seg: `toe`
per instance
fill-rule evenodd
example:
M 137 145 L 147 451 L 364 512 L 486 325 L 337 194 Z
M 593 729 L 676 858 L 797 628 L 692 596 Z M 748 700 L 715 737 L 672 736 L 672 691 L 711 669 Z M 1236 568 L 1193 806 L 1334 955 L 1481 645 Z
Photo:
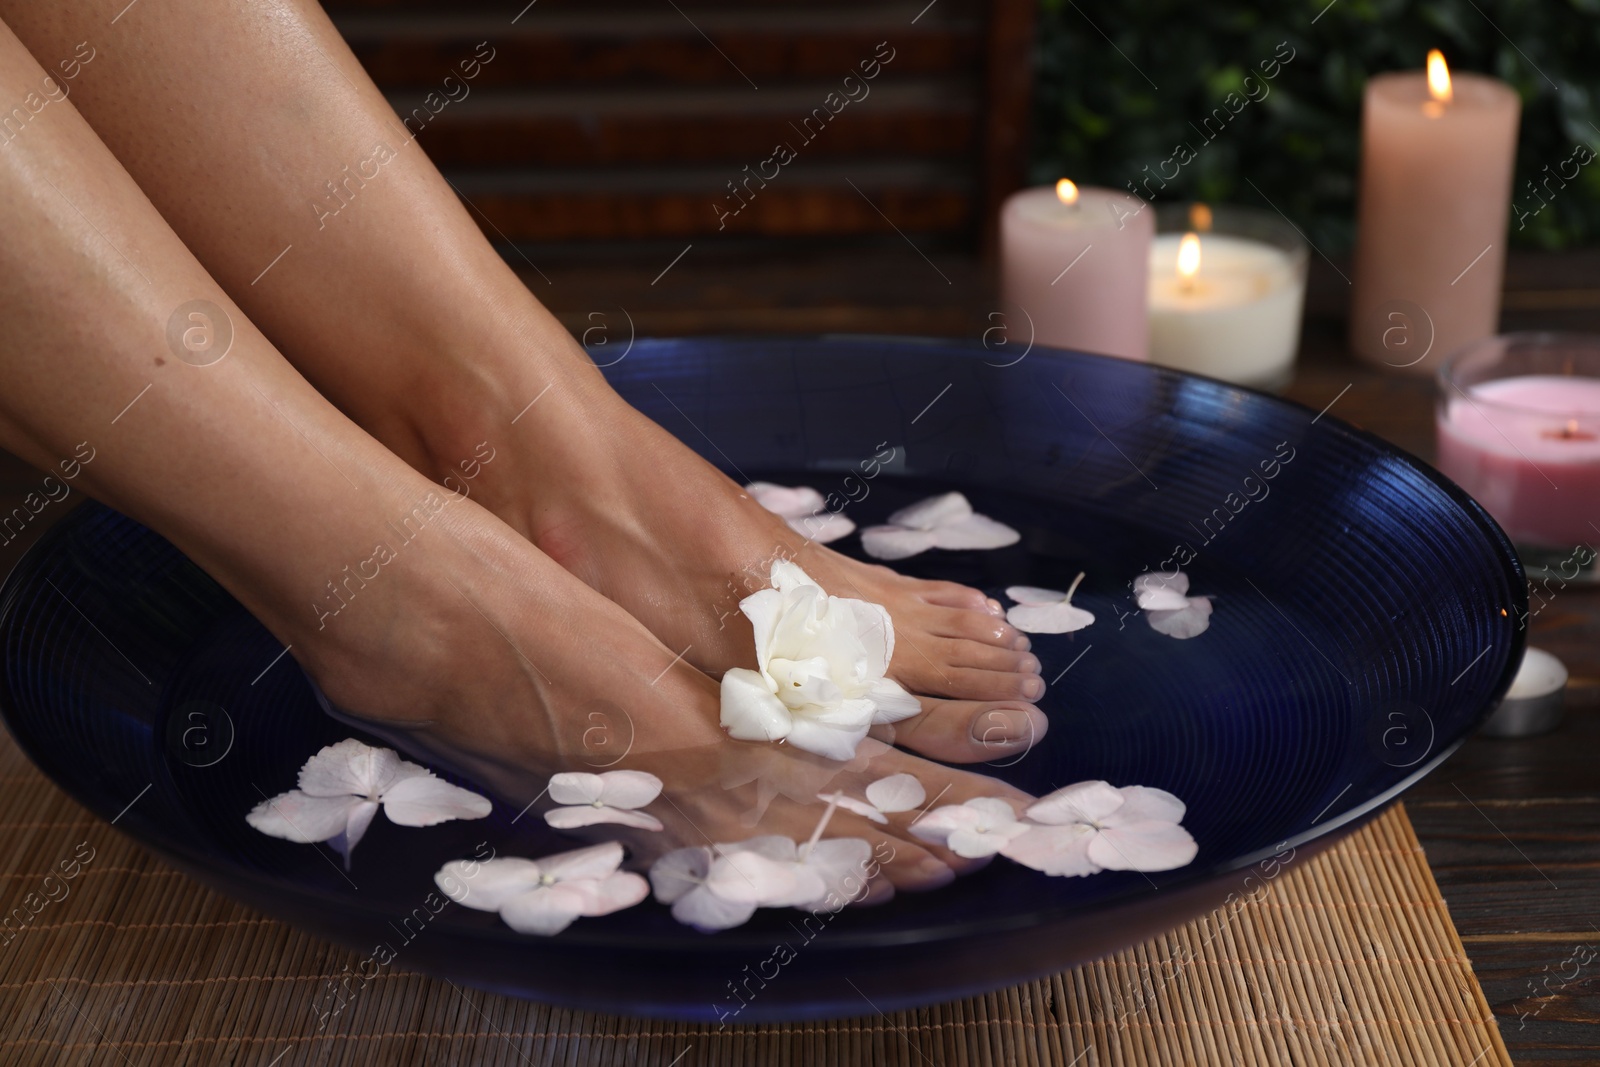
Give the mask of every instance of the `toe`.
M 1004 609 L 999 603 L 978 590 L 971 587 L 949 582 L 923 582 L 918 592 L 919 598 L 925 603 L 970 613 L 975 612 L 982 616 L 1003 617 Z
M 1037 671 L 1037 660 L 1029 654 L 1020 664 L 1033 668 L 1028 670 L 994 669 L 958 665 L 955 651 L 949 642 L 931 642 L 921 646 L 905 641 L 897 647 L 889 675 L 915 694 L 978 701 L 1010 701 L 1035 702 L 1043 696 L 1046 686 Z
M 1012 650 L 974 642 L 945 639 L 936 643 L 937 654 L 944 657 L 942 661 L 958 667 L 969 667 L 983 670 L 1022 675 L 1037 675 L 1042 671 L 1039 659 L 1030 652 Z
M 1026 635 L 1006 621 L 1003 616 L 996 616 L 969 611 L 958 611 L 935 608 L 921 613 L 914 619 L 909 621 L 927 633 L 948 638 L 985 644 L 1000 648 L 1025 650 L 1029 645 Z
M 1024 703 L 923 699 L 923 713 L 893 725 L 893 742 L 927 757 L 955 763 L 987 762 L 1008 758 L 1026 751 L 1043 738 L 1048 728 L 1048 720 L 1038 708 Z

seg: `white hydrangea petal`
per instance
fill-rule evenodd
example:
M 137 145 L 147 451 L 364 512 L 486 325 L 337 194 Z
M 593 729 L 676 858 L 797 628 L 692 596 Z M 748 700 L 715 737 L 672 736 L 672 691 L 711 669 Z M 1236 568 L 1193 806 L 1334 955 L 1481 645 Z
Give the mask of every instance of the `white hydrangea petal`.
M 1028 827 L 1023 824 L 1014 824 L 1002 831 L 962 828 L 951 833 L 945 846 L 957 855 L 966 858 L 980 858 L 996 854 L 1012 839 L 1027 831 Z
M 733 738 L 751 741 L 777 741 L 790 736 L 794 721 L 790 711 L 773 693 L 766 679 L 757 672 L 742 668 L 732 668 L 725 672 L 721 681 L 721 725 Z
M 664 828 L 659 819 L 648 813 L 630 809 L 605 806 L 597 807 L 591 804 L 555 808 L 546 812 L 544 817 L 547 824 L 556 829 L 567 830 L 593 825 L 616 824 L 652 831 L 660 831 Z
M 562 931 L 582 914 L 588 902 L 587 896 L 579 887 L 557 884 L 532 890 L 512 897 L 504 902 L 499 910 L 500 918 L 517 933 L 551 936 Z
M 798 517 L 787 517 L 786 522 L 794 531 L 819 544 L 827 544 L 844 538 L 856 529 L 856 523 L 840 512 L 820 511 Z
M 992 797 L 976 797 L 968 800 L 962 805 L 981 814 L 986 825 L 1008 825 L 1018 821 L 1015 809 L 1005 800 Z
M 757 905 L 752 902 L 740 902 L 728 901 L 703 886 L 698 886 L 676 899 L 672 906 L 672 915 L 679 922 L 706 933 L 732 928 L 744 924 L 755 912 Z
M 936 546 L 932 532 L 894 525 L 880 525 L 863 529 L 861 533 L 861 545 L 866 554 L 877 560 L 894 561 L 913 557 Z
M 879 678 L 868 691 L 866 697 L 874 707 L 872 724 L 891 723 L 922 713 L 922 702 L 897 682 L 887 678 Z
M 542 871 L 536 861 L 518 857 L 498 857 L 483 861 L 450 861 L 435 874 L 435 882 L 452 900 L 467 907 L 483 911 L 498 911 L 501 905 L 513 896 L 527 892 L 538 886 Z
M 634 809 L 644 807 L 657 799 L 662 791 L 663 784 L 660 778 L 648 772 L 623 769 L 604 772 L 599 775 L 602 785 L 599 801 L 611 807 Z
M 1093 624 L 1095 616 L 1090 612 L 1062 600 L 1052 604 L 1017 604 L 1007 610 L 1006 618 L 1011 625 L 1024 632 L 1048 634 L 1075 632 Z
M 658 858 L 649 869 L 649 879 L 656 899 L 663 904 L 672 904 L 702 884 L 714 860 L 712 850 L 704 846 L 691 846 L 669 852 Z
M 1153 630 L 1176 639 L 1189 639 L 1204 633 L 1208 628 L 1213 609 L 1212 601 L 1206 597 L 1189 598 L 1186 606 L 1178 610 L 1166 611 L 1151 610 L 1145 612 L 1145 618 Z
M 1058 826 L 1050 825 L 1030 825 L 1026 831 L 1008 842 L 999 850 L 1001 855 L 1030 868 L 1052 876 L 1084 876 L 1096 873 L 1102 868 L 1089 857 L 1090 842 L 1096 835 L 1092 828 L 1079 824 Z
M 547 793 L 556 804 L 566 805 L 591 804 L 601 799 L 604 784 L 600 774 L 587 772 L 560 772 L 551 776 L 547 788 Z
M 889 524 L 920 530 L 931 530 L 974 515 L 972 506 L 965 496 L 956 491 L 930 497 L 894 512 L 887 520 Z
M 250 826 L 267 835 L 300 843 L 316 843 L 329 840 L 345 831 L 351 811 L 367 801 L 348 795 L 325 797 L 308 795 L 299 790 L 294 790 L 261 802 L 245 817 Z
M 636 873 L 627 871 L 618 871 L 602 879 L 584 883 L 588 900 L 583 915 L 591 917 L 603 916 L 631 907 L 643 901 L 650 893 L 650 886 L 645 878 Z
M 405 778 L 391 786 L 383 796 L 383 807 L 388 818 L 399 825 L 421 827 L 458 819 L 474 819 L 486 817 L 492 809 L 492 803 L 483 796 L 440 779 L 430 773 Z
M 611 841 L 544 857 L 538 861 L 544 875 L 558 881 L 605 878 L 619 868 L 624 858 L 624 850 L 620 842 Z
M 347 868 L 350 853 L 359 843 L 367 831 L 380 806 L 376 801 L 361 800 L 348 812 L 346 824 L 342 832 L 330 841 L 346 859 Z
M 1122 793 L 1104 781 L 1085 781 L 1061 788 L 1041 798 L 1027 809 L 1026 817 L 1035 822 L 1054 825 L 1066 825 L 1074 823 L 1097 823 L 1109 816 L 1125 802 Z
M 1029 605 L 1044 605 L 1060 603 L 1066 600 L 1066 593 L 1062 591 L 1026 586 L 1010 586 L 1005 591 L 1005 595 L 1010 599 L 1020 604 Z
M 873 850 L 867 841 L 857 838 L 834 838 L 819 841 L 812 846 L 801 867 L 816 876 L 820 889 L 810 896 L 797 901 L 792 905 L 806 910 L 818 910 L 829 906 L 829 897 L 837 901 L 830 910 L 835 910 L 865 896 Z
M 298 784 L 301 791 L 311 796 L 375 796 L 402 773 L 426 773 L 425 769 L 402 760 L 393 750 L 373 747 L 352 738 L 325 747 L 308 759 L 300 770 Z
M 865 796 L 879 811 L 891 813 L 914 809 L 926 800 L 926 790 L 916 777 L 908 773 L 900 773 L 875 780 L 865 788 Z
M 798 877 L 793 864 L 770 859 L 754 851 L 740 851 L 719 857 L 713 864 L 705 880 L 705 887 L 716 895 L 731 902 L 763 905 L 770 901 L 784 898 L 793 892 Z
M 947 805 L 926 813 L 910 825 L 911 833 L 920 839 L 943 845 L 954 832 L 974 826 L 982 816 L 979 812 L 964 805 Z
M 1171 575 L 1160 572 L 1147 572 L 1135 578 L 1133 584 L 1136 602 L 1141 610 L 1172 610 L 1184 608 L 1187 602 L 1186 594 L 1189 588 L 1189 579 L 1186 573 L 1179 571 Z
M 766 510 L 787 518 L 809 515 L 822 509 L 825 504 L 823 495 L 814 488 L 806 486 L 787 487 L 767 482 L 754 482 L 744 487 L 745 491 Z
M 794 840 L 784 835 L 769 834 L 761 835 L 738 842 L 716 844 L 712 850 L 718 855 L 731 855 L 741 852 L 750 852 L 780 863 L 792 863 L 797 861 L 798 846 Z
M 837 806 L 842 809 L 860 815 L 880 824 L 887 824 L 888 820 L 884 814 L 874 804 L 841 795 L 837 797 Z M 818 799 L 824 801 L 832 801 L 836 799 L 833 794 L 817 794 Z
M 1123 798 L 1123 804 L 1114 811 L 1098 820 L 1103 827 L 1119 827 L 1141 822 L 1156 821 L 1180 823 L 1186 812 L 1186 804 L 1176 796 L 1159 788 L 1140 786 L 1126 786 L 1119 790 Z
M 950 550 L 991 550 L 1009 546 L 1018 543 L 1022 537 L 1017 530 L 986 516 L 974 514 L 962 519 L 942 525 L 931 531 L 935 547 Z
M 1088 845 L 1088 857 L 1103 868 L 1114 870 L 1134 870 L 1148 872 L 1169 870 L 1189 864 L 1197 853 L 1197 844 L 1187 831 L 1173 822 L 1149 821 L 1101 830 Z

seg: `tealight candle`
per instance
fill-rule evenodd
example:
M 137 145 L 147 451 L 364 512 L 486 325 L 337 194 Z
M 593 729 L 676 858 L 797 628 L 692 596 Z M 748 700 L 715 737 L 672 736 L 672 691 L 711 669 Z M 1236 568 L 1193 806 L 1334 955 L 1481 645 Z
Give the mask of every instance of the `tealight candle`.
M 1451 76 L 1441 53 L 1430 53 L 1428 72 L 1387 73 L 1368 80 L 1363 103 L 1362 154 L 1351 316 L 1351 346 L 1359 357 L 1377 364 L 1415 373 L 1432 373 L 1455 349 L 1496 332 L 1520 108 L 1519 96 L 1504 82 L 1470 73 Z
M 1496 337 L 1469 348 L 1443 368 L 1437 421 L 1438 467 L 1483 505 L 1516 543 L 1536 548 L 1567 551 L 1600 538 L 1600 355 L 1600 338 L 1537 334 Z
M 1493 737 L 1525 737 L 1547 732 L 1557 726 L 1562 718 L 1565 687 L 1569 677 L 1566 666 L 1551 653 L 1530 646 L 1526 648 L 1523 660 L 1504 698 L 1482 727 L 1482 734 Z
M 1244 209 L 1193 204 L 1180 218 L 1165 208 L 1158 222 L 1164 231 L 1174 220 L 1194 229 L 1184 233 L 1159 233 L 1149 255 L 1151 362 L 1248 385 L 1273 386 L 1287 379 L 1298 345 L 1305 286 L 1306 249 L 1297 234 L 1274 217 Z
M 1148 250 L 1154 230 L 1153 211 L 1135 197 L 1108 189 L 1080 187 L 1065 178 L 1055 187 L 1028 188 L 1009 197 L 1001 211 L 1001 290 L 1004 311 L 1031 319 L 1033 339 L 1042 344 L 1139 360 L 1148 358 L 1148 328 L 1145 309 Z M 1016 336 L 1022 326 L 1011 321 L 1009 330 Z

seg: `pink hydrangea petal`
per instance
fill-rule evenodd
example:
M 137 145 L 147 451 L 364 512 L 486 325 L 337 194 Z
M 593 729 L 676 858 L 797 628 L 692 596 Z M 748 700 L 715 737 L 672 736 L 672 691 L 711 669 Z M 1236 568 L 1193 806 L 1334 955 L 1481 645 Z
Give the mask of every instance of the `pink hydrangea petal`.
M 781 899 L 793 892 L 797 877 L 793 864 L 773 860 L 752 851 L 742 851 L 720 857 L 713 864 L 705 880 L 705 887 L 722 899 L 736 903 L 747 903 L 759 906 L 770 900 Z
M 1074 632 L 1093 624 L 1095 616 L 1090 612 L 1063 601 L 1046 605 L 1018 604 L 1008 609 L 1006 618 L 1011 625 L 1024 632 L 1049 634 Z
M 745 491 L 766 510 L 787 518 L 809 515 L 823 508 L 825 504 L 822 494 L 814 488 L 805 486 L 787 487 L 767 482 L 754 482 L 744 487 Z
M 910 827 L 911 833 L 920 839 L 938 844 L 945 844 L 953 832 L 976 825 L 982 817 L 980 812 L 962 805 L 947 805 L 926 813 L 913 822 Z
M 1186 810 L 1184 802 L 1169 792 L 1157 788 L 1141 786 L 1126 786 L 1119 790 L 1123 798 L 1123 804 L 1114 811 L 1099 820 L 1100 825 L 1107 827 L 1120 827 L 1147 821 L 1181 822 Z
M 1060 603 L 1066 600 L 1065 592 L 1038 587 L 1022 586 L 1012 586 L 1005 589 L 1005 595 L 1012 600 L 1020 604 L 1029 605 L 1044 605 Z
M 1067 825 L 1074 823 L 1098 823 L 1115 811 L 1125 802 L 1121 792 L 1103 781 L 1086 781 L 1063 787 L 1041 798 L 1026 810 L 1027 818 L 1040 824 Z
M 706 933 L 727 929 L 741 925 L 749 920 L 758 906 L 753 902 L 734 902 L 721 897 L 704 886 L 699 886 L 676 899 L 672 906 L 672 915 L 679 922 Z
M 780 863 L 792 863 L 797 860 L 798 846 L 793 839 L 783 835 L 767 834 L 732 843 L 719 843 L 712 848 L 717 855 L 731 855 L 741 852 L 749 852 Z
M 663 783 L 655 774 L 634 770 L 613 770 L 601 773 L 602 787 L 599 800 L 608 806 L 620 808 L 640 808 L 652 803 L 660 795 Z
M 624 851 L 620 842 L 610 841 L 604 843 L 573 850 L 542 858 L 538 862 L 544 875 L 559 881 L 604 878 L 618 869 L 624 857 Z
M 518 857 L 499 857 L 483 861 L 450 861 L 435 874 L 435 882 L 452 900 L 467 907 L 483 911 L 498 911 L 504 901 L 537 887 L 542 872 L 536 861 Z
M 786 522 L 794 531 L 819 544 L 826 544 L 845 538 L 857 528 L 855 522 L 839 512 L 820 511 L 796 517 L 787 517 Z
M 602 879 L 584 883 L 588 900 L 583 914 L 590 917 L 606 915 L 634 906 L 644 900 L 650 894 L 650 887 L 645 878 L 633 872 L 618 871 Z
M 887 824 L 888 820 L 876 806 L 870 803 L 839 795 L 837 802 L 839 808 L 860 815 L 880 824 Z M 818 794 L 818 799 L 824 801 L 832 801 L 835 797 L 831 794 Z
M 247 822 L 257 830 L 271 836 L 300 843 L 316 843 L 326 841 L 345 831 L 352 811 L 359 805 L 366 802 L 354 796 L 315 797 L 295 790 L 259 803 L 246 817 Z
M 972 516 L 973 510 L 970 503 L 964 495 L 957 491 L 929 497 L 896 511 L 888 517 L 888 524 L 922 530 L 930 530 Z
M 577 805 L 577 806 L 553 808 L 545 813 L 545 820 L 552 828 L 566 830 L 595 825 L 614 824 L 652 831 L 660 831 L 664 828 L 659 819 L 648 813 L 625 808 L 599 807 L 592 805 Z
M 507 899 L 499 909 L 500 918 L 517 933 L 551 936 L 562 931 L 583 913 L 588 903 L 587 895 L 578 887 L 557 884 L 531 890 Z
M 649 871 L 649 879 L 656 899 L 663 904 L 672 904 L 702 884 L 712 865 L 714 858 L 712 850 L 704 846 L 690 846 L 664 854 L 653 863 Z
M 1208 597 L 1189 598 L 1186 606 L 1178 610 L 1166 611 L 1146 611 L 1145 616 L 1150 627 L 1160 633 L 1180 640 L 1192 638 L 1208 630 L 1213 605 Z
M 383 808 L 389 819 L 399 825 L 417 827 L 428 826 L 457 819 L 474 819 L 486 817 L 492 809 L 492 803 L 485 797 L 437 778 L 430 773 L 405 778 L 390 787 L 383 795 Z
M 428 773 L 424 767 L 402 760 L 392 749 L 371 747 L 356 739 L 347 739 L 333 745 L 327 746 L 309 758 L 299 772 L 299 788 L 308 795 L 328 797 L 345 795 L 376 796 L 402 778 Z
M 1101 869 L 1089 856 L 1089 845 L 1096 832 L 1077 823 L 1073 825 L 1034 825 L 1001 847 L 1000 854 L 1023 865 L 1053 876 L 1084 876 L 1096 873 Z
M 604 784 L 600 774 L 585 772 L 562 772 L 551 776 L 546 792 L 556 804 L 567 805 L 591 804 L 601 798 Z
M 1017 530 L 986 516 L 974 514 L 962 519 L 941 525 L 932 531 L 935 547 L 950 550 L 990 550 L 1010 546 L 1020 541 L 1021 535 Z
M 1106 869 L 1152 872 L 1168 870 L 1183 866 L 1192 861 L 1197 852 L 1197 846 L 1191 835 L 1180 826 L 1167 822 L 1150 821 L 1101 830 L 1090 843 L 1088 853 L 1090 859 Z
M 902 812 L 916 808 L 926 800 L 926 790 L 916 777 L 906 772 L 877 779 L 866 787 L 865 795 L 879 812 Z
M 349 854 L 364 836 L 379 808 L 379 803 L 372 801 L 361 801 L 350 810 L 345 827 L 341 835 L 332 840 L 339 843 L 335 846 L 345 857 L 348 865 Z
M 893 525 L 882 525 L 865 528 L 861 533 L 861 545 L 867 555 L 879 560 L 892 561 L 913 557 L 936 546 L 932 532 Z
M 1183 608 L 1187 601 L 1186 594 L 1189 588 L 1189 578 L 1183 571 L 1170 575 L 1160 572 L 1147 572 L 1135 578 L 1133 584 L 1136 602 L 1142 610 L 1173 610 Z

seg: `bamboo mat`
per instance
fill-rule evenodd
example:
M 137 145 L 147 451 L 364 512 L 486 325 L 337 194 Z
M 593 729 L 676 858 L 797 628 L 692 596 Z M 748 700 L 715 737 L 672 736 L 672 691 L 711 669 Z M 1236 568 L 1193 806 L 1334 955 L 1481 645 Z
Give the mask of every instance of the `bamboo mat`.
M 0 732 L 0 916 L 24 914 L 27 922 L 0 923 L 0 1065 L 300 1067 L 304 1065 L 535 1065 L 689 1067 L 702 1064 L 848 1065 L 1223 1065 L 1505 1065 L 1510 1060 L 1404 810 L 1397 806 L 1335 848 L 1268 880 L 1257 902 L 1218 912 L 1104 961 L 997 993 L 919 1011 L 827 1022 L 726 1028 L 623 1019 L 511 1000 L 403 971 L 381 972 L 319 1032 L 316 1011 L 336 975 L 356 966 L 360 955 L 312 938 L 205 889 L 98 821 L 44 779 Z M 77 877 L 60 880 L 63 860 Z

